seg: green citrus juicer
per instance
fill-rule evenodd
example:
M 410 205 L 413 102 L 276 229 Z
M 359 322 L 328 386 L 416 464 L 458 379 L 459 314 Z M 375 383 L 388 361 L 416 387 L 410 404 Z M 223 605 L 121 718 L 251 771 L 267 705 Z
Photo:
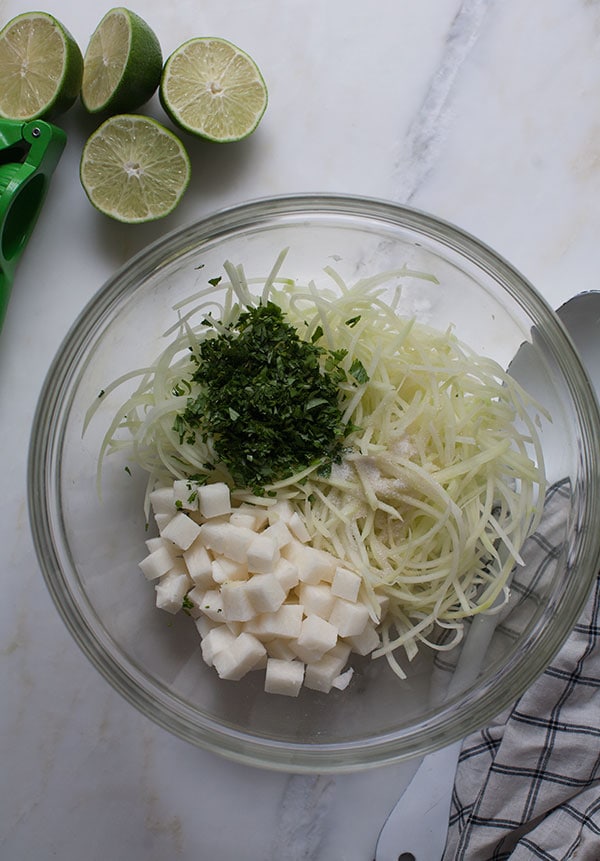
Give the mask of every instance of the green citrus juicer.
M 0 119 L 0 330 L 4 320 L 17 264 L 33 230 L 47 192 L 52 174 L 60 158 L 66 143 L 66 135 L 62 130 L 46 122 L 39 120 L 25 122 Z

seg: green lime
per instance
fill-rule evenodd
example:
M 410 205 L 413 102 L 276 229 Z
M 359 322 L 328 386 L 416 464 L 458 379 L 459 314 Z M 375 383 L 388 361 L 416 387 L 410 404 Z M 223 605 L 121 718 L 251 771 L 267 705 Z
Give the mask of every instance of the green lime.
M 174 123 L 186 131 L 216 142 L 229 142 L 243 139 L 255 130 L 267 107 L 267 89 L 261 73 L 256 64 L 247 54 L 226 40 L 212 37 L 190 39 L 171 54 L 164 66 L 159 91 L 161 104 Z
M 188 185 L 191 171 L 189 158 L 183 145 L 176 135 L 152 118 L 139 115 L 120 114 L 107 119 L 88 139 L 83 148 L 80 164 L 80 181 L 91 203 L 99 210 L 110 217 L 125 223 L 139 223 L 158 219 L 170 213 L 179 202 Z
M 133 111 L 149 100 L 159 85 L 163 64 L 161 46 L 154 32 L 142 18 L 126 8 L 116 7 L 106 13 L 93 33 L 85 53 L 81 98 L 85 109 L 91 113 L 108 112 L 113 114 Z
M 70 108 L 78 97 L 82 79 L 83 61 L 81 52 L 73 37 L 59 21 L 48 13 L 34 11 L 17 15 L 7 23 L 0 32 L 0 63 L 1 75 L 0 98 L 0 116 L 10 119 L 26 121 L 37 118 L 57 116 Z

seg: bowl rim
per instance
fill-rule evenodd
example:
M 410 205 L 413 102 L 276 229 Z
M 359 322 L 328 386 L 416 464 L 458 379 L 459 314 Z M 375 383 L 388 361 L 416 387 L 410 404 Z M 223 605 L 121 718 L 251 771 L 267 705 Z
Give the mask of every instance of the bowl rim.
M 579 579 L 571 577 L 561 597 L 563 604 L 560 614 L 554 614 L 552 642 L 547 629 L 540 632 L 536 655 L 513 656 L 513 664 L 519 668 L 518 683 L 513 681 L 498 705 L 497 692 L 490 683 L 471 704 L 468 714 L 454 715 L 446 706 L 434 718 L 423 721 L 416 728 L 352 742 L 321 744 L 284 743 L 228 730 L 210 719 L 199 726 L 192 708 L 178 698 L 175 709 L 172 696 L 158 684 L 142 685 L 134 662 L 118 662 L 112 652 L 112 642 L 102 626 L 92 631 L 88 618 L 81 617 L 82 594 L 78 594 L 70 579 L 61 569 L 57 535 L 47 504 L 56 440 L 50 432 L 65 412 L 66 395 L 81 356 L 115 301 L 135 285 L 141 273 L 145 278 L 189 247 L 257 223 L 257 219 L 318 213 L 364 217 L 403 225 L 443 244 L 502 281 L 503 287 L 534 319 L 541 315 L 549 327 L 548 338 L 558 339 L 563 370 L 576 381 L 581 413 L 588 435 L 600 445 L 600 413 L 595 393 L 568 333 L 555 312 L 533 285 L 509 262 L 482 241 L 448 221 L 418 209 L 381 198 L 317 193 L 264 197 L 219 209 L 196 221 L 165 233 L 120 266 L 88 301 L 67 332 L 47 372 L 36 407 L 28 453 L 28 511 L 35 550 L 44 580 L 64 624 L 93 665 L 125 699 L 157 724 L 188 741 L 239 762 L 283 771 L 332 772 L 352 771 L 420 756 L 453 742 L 479 728 L 520 695 L 539 676 L 563 644 L 583 608 L 600 563 L 600 540 L 591 529 L 583 529 L 579 555 L 589 563 Z M 598 481 L 590 450 L 582 454 L 589 475 Z

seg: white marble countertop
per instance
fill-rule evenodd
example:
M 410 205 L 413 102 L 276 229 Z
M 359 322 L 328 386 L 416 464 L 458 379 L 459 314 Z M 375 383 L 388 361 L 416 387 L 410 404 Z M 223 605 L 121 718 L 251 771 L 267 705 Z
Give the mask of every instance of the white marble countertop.
M 600 2 L 596 0 L 420 0 L 220 0 L 210 3 L 133 0 L 130 6 L 148 21 L 160 37 L 165 55 L 193 35 L 222 35 L 246 49 L 260 64 L 270 90 L 269 108 L 256 134 L 241 144 L 219 147 L 190 142 L 194 179 L 182 205 L 169 218 L 147 226 L 123 227 L 92 210 L 77 179 L 80 147 L 93 125 L 76 106 L 63 120 L 69 139 L 36 230 L 21 262 L 0 344 L 1 509 L 0 706 L 0 857 L 6 861 L 165 859 L 228 861 L 371 861 L 381 824 L 417 765 L 412 763 L 343 776 L 293 776 L 238 766 L 171 736 L 134 711 L 90 665 L 63 626 L 47 592 L 34 553 L 27 516 L 26 481 L 27 446 L 37 397 L 49 363 L 76 315 L 114 270 L 155 237 L 223 206 L 277 193 L 331 191 L 387 198 L 433 212 L 473 232 L 518 266 L 555 308 L 576 292 L 597 288 L 600 205 Z M 43 7 L 61 19 L 83 47 L 109 4 L 54 0 Z M 0 24 L 30 7 L 25 0 L 0 0 Z

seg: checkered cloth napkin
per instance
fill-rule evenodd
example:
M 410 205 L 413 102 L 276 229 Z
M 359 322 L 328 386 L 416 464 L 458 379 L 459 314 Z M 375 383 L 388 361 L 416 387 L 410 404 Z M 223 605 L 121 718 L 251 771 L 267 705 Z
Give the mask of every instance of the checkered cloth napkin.
M 447 843 L 442 861 L 534 861 L 600 861 L 600 574 L 577 625 L 552 663 L 514 705 L 497 717 L 492 725 L 467 737 L 463 744 L 454 786 Z M 547 498 L 542 528 L 528 541 L 529 565 L 538 558 L 541 577 L 546 560 L 559 551 L 562 532 L 559 523 L 569 490 L 568 485 L 556 485 Z

